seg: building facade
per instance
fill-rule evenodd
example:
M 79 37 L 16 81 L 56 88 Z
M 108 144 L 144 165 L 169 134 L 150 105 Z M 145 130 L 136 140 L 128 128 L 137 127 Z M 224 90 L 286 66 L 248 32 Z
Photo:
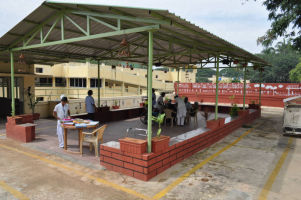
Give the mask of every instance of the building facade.
M 44 65 L 35 65 L 35 74 L 37 75 L 35 78 L 35 89 L 36 97 L 43 101 L 49 101 L 58 100 L 60 95 L 63 94 L 67 95 L 71 99 L 83 99 L 87 95 L 87 91 L 91 89 L 94 93 L 94 97 L 97 98 L 98 90 L 98 84 L 100 85 L 100 98 L 110 97 L 146 95 L 147 77 L 147 69 L 135 68 L 127 66 L 111 66 L 101 63 L 99 72 L 100 82 L 98 83 L 98 69 L 97 64 L 91 64 L 90 62 L 82 63 L 76 63 L 74 62 L 70 63 L 57 64 L 52 66 Z M 159 91 L 174 92 L 174 84 L 178 79 L 178 74 L 180 82 L 195 82 L 196 70 L 181 70 L 179 72 L 173 69 L 153 69 L 153 88 Z

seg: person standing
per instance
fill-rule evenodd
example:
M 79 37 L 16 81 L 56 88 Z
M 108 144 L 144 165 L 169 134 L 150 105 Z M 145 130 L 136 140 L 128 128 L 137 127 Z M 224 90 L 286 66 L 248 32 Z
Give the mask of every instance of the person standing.
M 192 106 L 190 102 L 188 101 L 188 97 L 185 97 L 184 100 L 184 104 L 185 102 L 187 112 L 191 112 Z
M 152 107 L 155 107 L 156 105 L 156 97 L 155 90 L 153 87 L 152 92 Z
M 184 126 L 185 119 L 187 111 L 186 106 L 182 98 L 181 98 L 176 95 L 175 98 L 177 106 L 177 125 L 180 126 Z
M 57 104 L 54 109 L 53 111 L 53 115 L 56 120 L 57 118 L 57 134 L 59 143 L 59 147 L 62 148 L 64 147 L 64 137 L 63 133 L 64 131 L 62 127 L 61 126 L 61 120 L 68 118 L 70 118 L 70 112 L 68 103 L 68 99 L 63 94 L 61 97 L 61 103 Z
M 88 95 L 85 99 L 86 111 L 88 114 L 88 119 L 93 120 L 94 120 L 94 117 L 95 111 L 97 108 L 96 109 L 94 98 L 92 97 L 93 93 L 93 91 L 91 90 L 88 91 Z
M 160 113 L 162 113 L 164 108 L 164 102 L 165 92 L 162 92 L 158 99 L 156 103 L 156 107 Z

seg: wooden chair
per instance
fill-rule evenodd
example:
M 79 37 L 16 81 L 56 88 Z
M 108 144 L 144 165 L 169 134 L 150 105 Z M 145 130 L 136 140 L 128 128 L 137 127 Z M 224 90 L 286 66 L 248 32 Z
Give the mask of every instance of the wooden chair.
M 172 116 L 173 110 L 169 109 L 165 109 L 164 111 L 165 115 L 165 122 L 164 122 L 166 126 L 166 123 L 167 119 L 170 119 L 171 123 L 171 127 L 173 127 L 173 125 L 174 117 Z
M 99 142 L 100 140 L 102 144 L 103 142 L 103 138 L 104 130 L 106 129 L 107 125 L 104 125 L 96 129 L 92 132 L 90 133 L 86 132 L 82 132 L 82 136 L 80 146 L 80 151 L 82 156 L 82 150 L 83 142 L 87 142 L 90 143 L 89 150 L 92 151 L 92 144 L 94 145 L 95 155 L 97 158 L 98 156 L 99 146 Z M 86 136 L 90 136 L 91 137 L 86 137 Z
M 194 108 L 190 113 L 191 114 L 189 114 L 192 119 L 193 117 L 194 124 L 195 126 L 198 125 L 198 118 L 197 117 L 199 109 L 198 108 Z

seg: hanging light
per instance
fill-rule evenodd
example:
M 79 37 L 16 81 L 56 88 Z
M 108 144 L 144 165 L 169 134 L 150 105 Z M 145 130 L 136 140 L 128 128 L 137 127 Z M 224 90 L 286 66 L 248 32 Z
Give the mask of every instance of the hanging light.
M 123 38 L 120 44 L 120 46 L 127 46 L 128 44 L 126 39 L 124 38 Z
M 24 72 L 25 71 L 23 65 L 25 66 L 26 65 L 25 58 L 25 57 L 23 53 L 21 53 L 18 58 L 18 63 L 19 67 L 17 68 L 20 68 L 16 70 L 19 72 Z
M 130 50 L 129 45 L 126 39 L 127 38 L 123 38 L 120 44 L 120 47 L 124 47 L 126 48 L 121 48 L 123 49 L 119 51 L 118 54 L 119 57 L 129 57 L 130 55 Z

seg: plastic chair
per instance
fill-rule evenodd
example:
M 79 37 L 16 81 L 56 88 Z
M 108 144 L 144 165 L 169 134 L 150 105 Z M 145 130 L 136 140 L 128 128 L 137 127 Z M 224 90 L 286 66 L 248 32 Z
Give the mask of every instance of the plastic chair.
M 171 127 L 173 127 L 173 125 L 174 117 L 172 116 L 173 110 L 169 109 L 165 109 L 164 111 L 165 115 L 165 121 L 164 122 L 166 126 L 166 123 L 167 119 L 170 119 L 171 123 Z
M 195 127 L 197 124 L 198 126 L 198 117 L 197 119 L 198 112 L 198 108 L 194 108 L 189 114 L 191 119 L 192 117 L 193 119 Z
M 192 114 L 191 110 L 190 110 L 186 112 L 185 123 L 185 124 L 189 124 L 191 120 L 190 121 L 191 116 L 191 112 Z
M 83 142 L 87 142 L 91 144 L 90 145 L 89 150 L 92 151 L 92 144 L 94 145 L 95 155 L 97 158 L 98 156 L 99 146 L 99 142 L 100 140 L 102 144 L 103 142 L 103 138 L 104 130 L 106 129 L 107 125 L 104 125 L 99 128 L 95 129 L 94 131 L 90 133 L 86 132 L 82 132 L 82 136 L 80 146 L 80 151 L 82 156 L 82 150 Z M 92 136 L 90 137 L 85 137 L 87 136 Z M 96 134 L 98 135 L 95 135 Z

